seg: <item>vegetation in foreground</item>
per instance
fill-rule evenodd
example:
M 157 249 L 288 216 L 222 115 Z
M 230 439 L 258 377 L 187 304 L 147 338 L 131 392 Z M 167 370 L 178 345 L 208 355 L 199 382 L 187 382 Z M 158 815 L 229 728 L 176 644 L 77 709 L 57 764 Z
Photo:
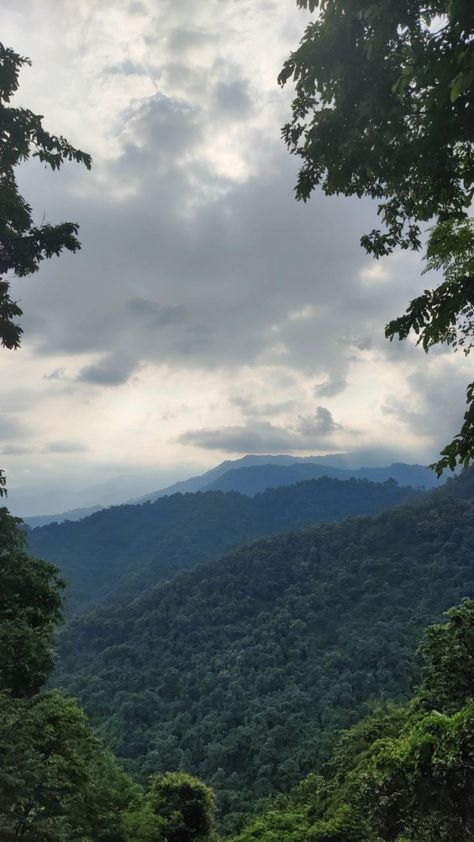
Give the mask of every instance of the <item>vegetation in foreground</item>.
M 233 842 L 309 842 L 459 842 L 472 841 L 474 829 L 474 601 L 467 600 L 447 613 L 447 624 L 429 627 L 421 647 L 424 664 L 421 683 L 407 705 L 403 707 L 387 706 L 365 719 L 343 734 L 331 759 L 321 776 L 311 775 L 296 787 L 290 796 L 277 799 L 270 809 L 254 820 Z
M 52 566 L 27 557 L 15 520 L 2 508 L 0 512 L 0 545 L 1 577 L 0 630 L 2 642 L 0 669 L 0 835 L 5 842 L 22 839 L 26 842 L 211 842 L 218 839 L 213 829 L 214 797 L 209 787 L 184 772 L 171 772 L 152 777 L 146 791 L 130 779 L 113 756 L 96 737 L 75 702 L 58 691 L 37 692 L 47 669 L 59 606 L 60 583 Z M 420 650 L 424 663 L 421 682 L 410 702 L 401 708 L 388 703 L 341 735 L 330 762 L 317 774 L 312 773 L 287 796 L 282 795 L 251 821 L 233 842 L 423 842 L 468 842 L 474 834 L 474 600 L 467 599 L 447 613 L 447 623 L 429 628 Z M 37 676 L 33 665 L 36 660 L 43 665 Z
M 212 838 L 213 796 L 208 787 L 185 773 L 177 772 L 153 777 L 145 790 L 131 780 L 111 753 L 93 733 L 85 716 L 74 701 L 57 690 L 40 691 L 53 665 L 52 651 L 56 625 L 59 620 L 62 584 L 53 565 L 31 558 L 25 551 L 24 536 L 18 530 L 18 522 L 2 507 L 0 516 L 0 838 L 6 842 L 20 839 L 24 842 L 203 842 Z

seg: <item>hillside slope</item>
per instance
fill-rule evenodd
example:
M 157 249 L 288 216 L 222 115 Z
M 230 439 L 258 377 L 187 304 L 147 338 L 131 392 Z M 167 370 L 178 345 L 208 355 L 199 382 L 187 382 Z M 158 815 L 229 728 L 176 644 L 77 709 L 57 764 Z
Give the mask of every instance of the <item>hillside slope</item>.
M 108 606 L 72 623 L 63 635 L 57 683 L 79 698 L 101 733 L 133 771 L 145 778 L 151 771 L 182 768 L 200 776 L 215 787 L 230 830 L 258 800 L 290 787 L 302 774 L 321 766 L 332 745 L 335 731 L 351 724 L 364 714 L 371 700 L 388 698 L 400 700 L 408 696 L 415 673 L 415 652 L 421 629 L 464 596 L 474 595 L 474 532 L 473 475 L 464 482 L 456 481 L 409 506 L 386 512 L 374 518 L 361 518 L 261 540 L 224 558 L 185 572 L 126 606 Z
M 177 571 L 217 557 L 256 538 L 306 524 L 342 519 L 349 516 L 376 513 L 415 498 L 418 492 L 389 485 L 322 479 L 295 486 L 271 490 L 252 499 L 236 493 L 224 494 L 220 492 L 174 495 L 148 504 L 111 507 L 76 523 L 51 524 L 28 532 L 29 549 L 34 555 L 56 562 L 68 584 L 69 611 L 83 609 L 109 596 L 127 599 L 135 597 L 161 579 L 169 578 Z

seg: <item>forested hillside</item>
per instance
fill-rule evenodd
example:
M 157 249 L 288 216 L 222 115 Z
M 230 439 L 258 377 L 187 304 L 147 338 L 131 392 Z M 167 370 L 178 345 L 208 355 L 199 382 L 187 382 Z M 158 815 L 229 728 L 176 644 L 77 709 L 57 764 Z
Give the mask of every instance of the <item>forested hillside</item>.
M 392 484 L 375 484 L 364 481 L 340 481 L 323 478 L 286 488 L 273 489 L 252 499 L 239 494 L 214 492 L 191 494 L 178 494 L 150 503 L 109 508 L 76 523 L 51 524 L 28 532 L 29 548 L 35 556 L 47 558 L 57 564 L 68 585 L 67 595 L 70 610 L 83 609 L 109 596 L 128 599 L 136 596 L 162 579 L 170 578 L 177 571 L 217 557 L 253 539 L 303 525 L 342 519 L 354 515 L 374 514 L 417 497 L 420 492 L 399 488 Z
M 468 473 L 413 505 L 386 512 L 374 518 L 362 518 L 265 539 L 214 562 L 177 576 L 128 606 L 105 607 L 70 624 L 62 637 L 61 664 L 55 682 L 79 697 L 100 732 L 134 772 L 145 779 L 150 772 L 183 768 L 200 776 L 215 788 L 228 830 L 236 826 L 257 801 L 289 788 L 304 773 L 320 768 L 333 746 L 335 730 L 349 726 L 366 712 L 374 700 L 407 698 L 416 672 L 415 650 L 423 628 L 446 608 L 474 592 L 473 540 L 474 536 L 473 474 Z
M 448 612 L 446 624 L 429 628 L 424 636 L 421 651 L 423 662 L 422 680 L 409 704 L 402 708 L 387 705 L 343 734 L 322 776 L 311 775 L 299 784 L 288 797 L 281 796 L 238 837 L 238 842 L 290 842 L 404 842 L 410 840 L 414 842 L 470 842 L 474 833 L 474 772 L 472 762 L 474 747 L 474 601 L 466 600 Z
M 151 780 L 146 791 L 129 778 L 114 757 L 93 733 L 86 718 L 75 702 L 57 690 L 43 691 L 42 686 L 52 668 L 55 627 L 60 619 L 62 584 L 53 565 L 30 557 L 25 550 L 24 536 L 18 531 L 17 522 L 4 507 L 0 509 L 0 838 L 4 842 L 84 842 L 211 842 L 214 802 L 212 793 L 204 784 L 183 773 L 163 775 Z

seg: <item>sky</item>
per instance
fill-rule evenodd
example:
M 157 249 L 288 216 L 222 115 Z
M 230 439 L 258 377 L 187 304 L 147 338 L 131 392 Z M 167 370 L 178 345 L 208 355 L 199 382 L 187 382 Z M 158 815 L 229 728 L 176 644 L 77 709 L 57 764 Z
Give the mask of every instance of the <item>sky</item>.
M 283 146 L 281 127 L 290 114 L 291 85 L 281 91 L 275 80 L 285 58 L 298 41 L 309 18 L 292 0 L 199 0 L 2 0 L 2 42 L 31 59 L 33 67 L 22 70 L 20 88 L 13 102 L 43 115 L 45 127 L 93 155 L 93 170 L 70 164 L 53 174 L 33 160 L 16 171 L 23 196 L 32 204 L 37 222 L 77 221 L 80 226 L 81 252 L 45 262 L 38 274 L 11 282 L 24 311 L 22 349 L 0 352 L 0 464 L 7 470 L 11 509 L 25 515 L 60 511 L 71 506 L 125 500 L 246 453 L 328 454 L 349 451 L 359 463 L 430 462 L 461 425 L 470 360 L 442 349 L 426 354 L 411 341 L 389 343 L 384 338 L 384 325 L 434 279 L 423 276 L 421 256 L 402 252 L 378 262 L 364 254 L 358 239 L 376 223 L 376 209 L 369 200 L 328 198 L 318 193 L 305 205 L 293 199 L 298 163 Z

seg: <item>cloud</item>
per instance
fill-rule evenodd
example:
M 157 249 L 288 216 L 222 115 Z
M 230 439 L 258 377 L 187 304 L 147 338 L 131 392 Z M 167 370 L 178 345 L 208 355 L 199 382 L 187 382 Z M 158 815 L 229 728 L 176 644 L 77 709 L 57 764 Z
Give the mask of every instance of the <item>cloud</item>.
M 287 427 L 275 425 L 268 421 L 250 421 L 245 425 L 225 426 L 221 428 L 206 428 L 190 430 L 177 437 L 180 444 L 191 445 L 206 449 L 226 451 L 236 453 L 256 453 L 305 451 L 322 449 L 327 450 L 332 434 L 342 429 L 334 420 L 330 411 L 320 405 L 313 416 L 299 417 L 296 424 Z
M 18 445 L 5 445 L 0 447 L 0 451 L 2 455 L 13 456 L 22 456 L 34 452 L 35 449 L 30 447 Z
M 349 383 L 346 376 L 334 376 L 332 377 L 328 377 L 323 381 L 314 386 L 314 393 L 316 397 L 332 397 L 344 391 Z
M 103 357 L 98 363 L 89 365 L 82 368 L 76 378 L 77 381 L 94 385 L 111 387 L 124 384 L 135 371 L 138 367 L 138 361 L 131 359 L 119 359 L 111 355 Z
M 469 362 L 459 357 L 437 354 L 435 350 L 425 361 L 423 370 L 413 372 L 407 376 L 404 393 L 400 394 L 388 393 L 383 405 L 383 412 L 397 421 L 402 428 L 417 436 L 435 439 L 436 447 L 442 447 L 460 429 L 465 406 L 467 384 L 472 377 Z
M 25 341 L 21 353 L 1 358 L 0 405 L 9 406 L 16 421 L 24 411 L 31 429 L 0 424 L 0 436 L 33 457 L 10 462 L 38 475 L 53 462 L 35 441 L 83 441 L 91 456 L 78 454 L 77 465 L 96 470 L 104 451 L 112 462 L 118 453 L 142 465 L 186 462 L 189 444 L 200 441 L 202 466 L 209 450 L 239 448 L 237 452 L 323 448 L 329 440 L 347 448 L 360 443 L 357 430 L 363 427 L 368 445 L 393 440 L 403 449 L 429 448 L 459 425 L 466 371 L 431 363 L 409 343 L 386 343 L 383 328 L 423 287 L 418 256 L 402 253 L 376 264 L 359 248 L 360 235 L 374 226 L 375 212 L 371 201 L 315 195 L 305 207 L 293 199 L 298 162 L 285 151 L 279 129 L 289 114 L 291 90 L 281 91 L 275 81 L 280 66 L 301 32 L 306 15 L 273 3 L 223 3 L 219 0 L 189 5 L 168 0 L 62 1 L 59 16 L 55 0 L 5 0 L 2 9 L 2 39 L 33 59 L 33 68 L 22 74 L 18 101 L 46 116 L 46 125 L 94 154 L 93 171 L 67 165 L 57 178 L 33 161 L 21 168 L 22 191 L 40 219 L 44 208 L 51 222 L 73 219 L 80 223 L 81 252 L 45 262 L 35 278 L 14 280 L 14 295 L 22 301 Z M 22 383 L 23 394 L 10 399 L 6 383 Z M 313 408 L 330 398 L 339 426 L 326 407 Z M 347 427 L 354 414 L 358 429 Z M 61 85 L 57 85 L 57 67 L 62 69 Z
M 155 302 L 148 299 L 138 297 L 134 297 L 127 302 L 127 309 L 131 314 L 140 318 L 151 328 L 160 328 L 181 323 L 186 319 L 186 307 L 182 306 L 162 306 Z
M 62 380 L 66 379 L 65 369 L 61 367 L 55 369 L 50 372 L 48 372 L 43 375 L 43 379 L 48 380 Z
M 304 417 L 300 417 L 298 425 L 298 431 L 304 436 L 326 436 L 342 428 L 335 422 L 331 412 L 326 408 L 322 406 L 317 406 L 314 416 Z
M 43 446 L 40 450 L 44 453 L 58 454 L 79 453 L 86 453 L 90 449 L 82 443 L 67 440 L 69 441 L 57 441 L 51 442 Z
M 227 82 L 219 82 L 214 89 L 215 107 L 224 114 L 227 118 L 232 117 L 236 119 L 240 119 L 248 114 L 254 107 L 249 91 L 249 80 L 235 79 L 233 81 Z
M 288 400 L 277 402 L 268 402 L 258 403 L 257 398 L 251 398 L 240 395 L 231 396 L 231 403 L 239 408 L 246 417 L 252 418 L 266 416 L 277 416 L 291 412 L 295 409 L 296 401 L 292 400 Z
M 0 414 L 0 442 L 3 440 L 8 440 L 20 438 L 28 433 L 28 428 L 22 420 L 14 415 L 13 414 Z

